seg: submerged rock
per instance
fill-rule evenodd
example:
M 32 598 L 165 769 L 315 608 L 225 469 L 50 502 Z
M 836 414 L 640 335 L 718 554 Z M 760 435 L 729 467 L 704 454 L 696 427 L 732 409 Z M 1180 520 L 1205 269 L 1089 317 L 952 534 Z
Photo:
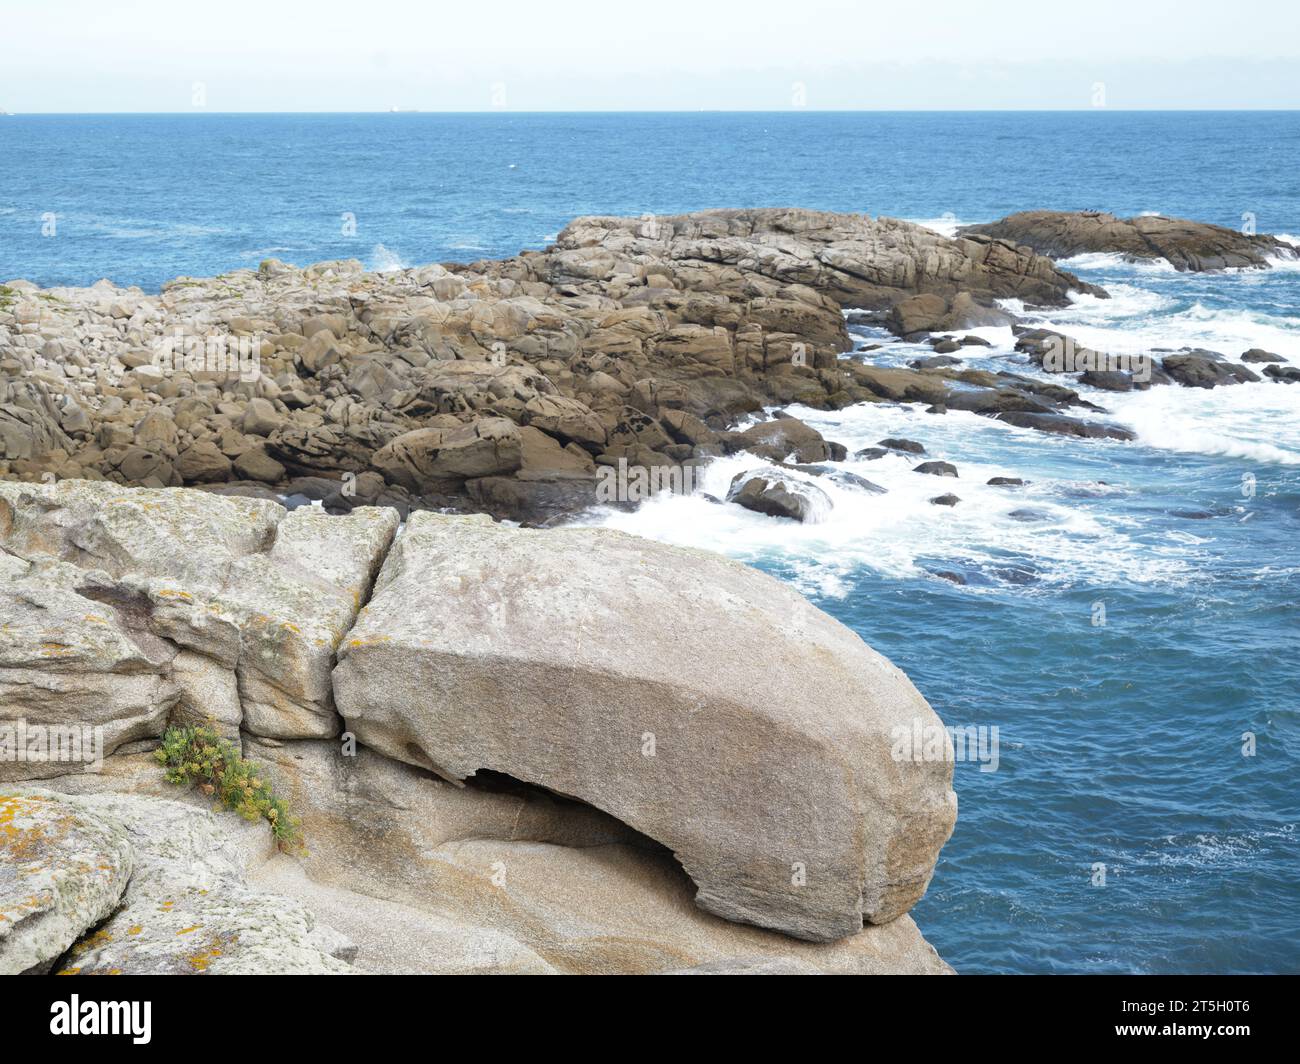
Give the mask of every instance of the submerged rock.
M 1108 439 L 1120 441 L 1130 441 L 1136 438 L 1136 434 L 1128 429 L 1110 424 L 1091 422 L 1059 414 L 1022 411 L 1009 411 L 996 415 L 996 419 L 1021 428 L 1030 428 L 1055 434 L 1090 439 Z

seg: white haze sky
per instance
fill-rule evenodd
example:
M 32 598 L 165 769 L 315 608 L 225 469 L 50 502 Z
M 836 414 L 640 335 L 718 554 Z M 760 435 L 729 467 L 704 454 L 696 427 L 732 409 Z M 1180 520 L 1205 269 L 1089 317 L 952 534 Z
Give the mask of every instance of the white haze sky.
M 440 0 L 218 0 L 4 0 L 0 5 L 0 109 L 18 112 L 172 112 L 193 110 L 197 82 L 209 111 L 372 111 L 400 107 L 429 111 L 532 110 L 786 110 L 801 104 L 810 109 L 1082 109 L 1092 107 L 1099 82 L 1108 108 L 1300 108 L 1300 3 L 1290 0 L 1095 0 L 1068 5 L 1028 0 L 914 0 L 908 3 L 854 3 L 847 0 L 652 0 L 642 3 L 590 0 L 455 2 Z

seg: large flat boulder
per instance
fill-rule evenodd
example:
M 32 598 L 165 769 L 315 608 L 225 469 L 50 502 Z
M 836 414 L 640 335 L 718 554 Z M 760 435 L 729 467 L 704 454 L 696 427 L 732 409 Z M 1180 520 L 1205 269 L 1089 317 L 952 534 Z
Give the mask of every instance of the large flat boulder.
M 416 513 L 384 564 L 371 601 L 340 648 L 334 696 L 350 730 L 369 747 L 457 782 L 486 769 L 587 802 L 671 849 L 698 888 L 696 903 L 711 913 L 815 941 L 834 941 L 903 915 L 922 894 L 957 813 L 949 761 L 901 762 L 891 757 L 895 729 L 942 725 L 902 672 L 783 583 L 719 556 L 673 548 L 610 531 L 579 529 L 535 532 L 498 526 L 485 519 Z

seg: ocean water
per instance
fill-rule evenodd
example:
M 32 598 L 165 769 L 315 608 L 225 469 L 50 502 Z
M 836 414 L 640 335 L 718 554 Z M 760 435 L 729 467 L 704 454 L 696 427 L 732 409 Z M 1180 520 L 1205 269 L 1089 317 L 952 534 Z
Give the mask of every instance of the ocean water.
M 909 436 L 960 468 L 958 481 L 918 476 L 902 457 L 844 465 L 890 490 L 880 497 L 823 483 L 835 506 L 821 524 L 797 526 L 693 497 L 658 498 L 634 514 L 594 513 L 585 520 L 727 553 L 790 581 L 904 669 L 950 726 L 998 727 L 998 771 L 957 763 L 959 822 L 915 919 L 944 957 L 962 972 L 1267 972 L 1300 970 L 1300 387 L 1269 382 L 1206 391 L 1170 387 L 1126 395 L 1088 394 L 1139 436 L 1134 443 L 1061 439 L 966 414 L 928 415 L 918 406 L 862 406 L 832 413 L 791 409 L 852 451 L 888 436 Z M 794 205 L 906 217 L 943 230 L 1033 207 L 1167 213 L 1238 227 L 1249 214 L 1261 232 L 1300 234 L 1300 113 L 1157 113 L 1094 112 L 1061 114 L 751 114 L 0 117 L 0 278 L 83 285 L 102 277 L 151 289 L 177 274 L 211 275 L 275 257 L 298 263 L 353 256 L 375 269 L 495 257 L 546 244 L 570 218 L 586 213 L 661 214 L 718 206 Z M 1191 344 L 1231 356 L 1259 346 L 1300 364 L 1300 266 L 1197 277 L 1096 255 L 1068 266 L 1113 294 L 1034 316 L 1102 350 L 1136 353 Z M 965 348 L 968 364 L 1025 372 L 1007 329 L 986 329 L 991 348 Z M 870 358 L 900 364 L 925 349 L 861 330 L 855 344 L 884 343 Z M 704 490 L 717 495 L 751 461 L 732 457 L 710 466 Z M 988 487 L 993 475 L 1024 478 L 1022 489 Z M 953 510 L 927 501 L 949 490 L 963 499 Z

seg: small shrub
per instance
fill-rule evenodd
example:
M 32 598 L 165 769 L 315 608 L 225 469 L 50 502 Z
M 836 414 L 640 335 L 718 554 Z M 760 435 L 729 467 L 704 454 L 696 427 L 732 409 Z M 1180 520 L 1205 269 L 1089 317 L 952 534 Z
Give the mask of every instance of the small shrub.
M 218 736 L 214 729 L 204 726 L 167 728 L 155 757 L 166 769 L 165 779 L 176 785 L 196 785 L 202 793 L 216 797 L 221 807 L 235 812 L 249 821 L 265 819 L 269 824 L 279 849 L 285 852 L 304 853 L 299 819 L 291 815 L 287 802 L 275 796 L 269 783 L 258 774 L 258 765 L 244 759 L 233 743 Z

